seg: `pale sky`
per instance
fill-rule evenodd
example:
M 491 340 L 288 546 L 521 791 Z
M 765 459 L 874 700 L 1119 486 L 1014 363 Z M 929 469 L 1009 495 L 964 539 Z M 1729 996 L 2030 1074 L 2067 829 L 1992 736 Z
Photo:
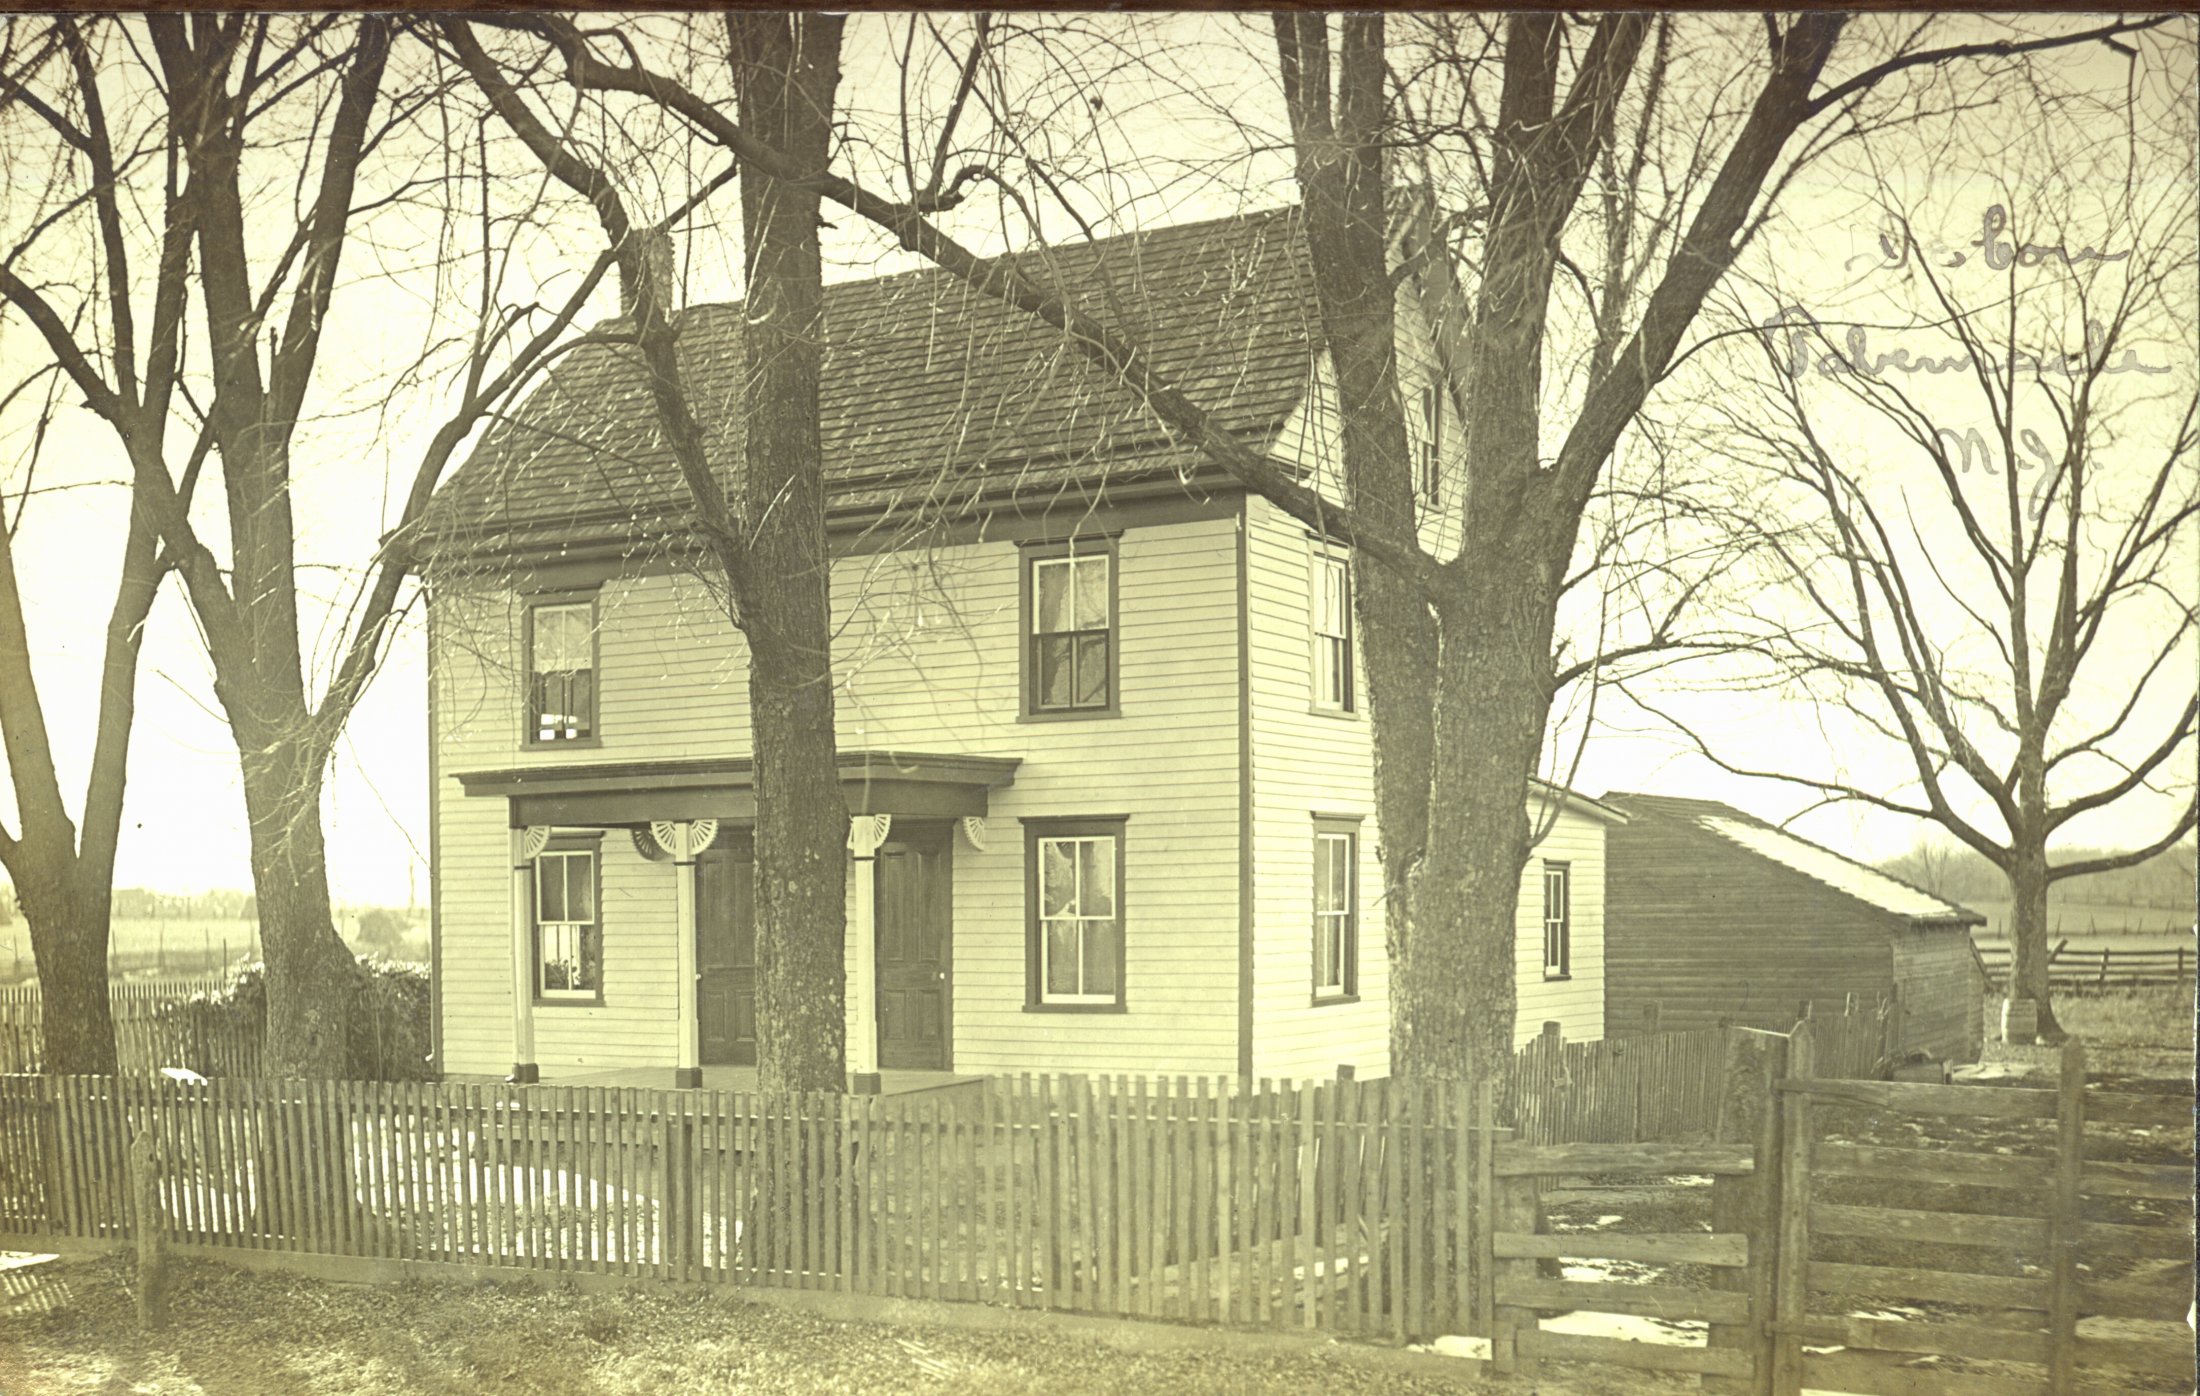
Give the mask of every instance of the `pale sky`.
M 410 360 L 431 331 L 417 253 L 383 240 L 373 252 L 351 249 L 314 400 L 326 417 L 312 426 L 295 485 L 305 583 L 324 606 L 345 602 L 435 418 L 439 393 L 393 384 L 389 365 Z M 1220 113 L 1270 137 L 1282 126 L 1265 26 L 1221 17 L 1159 17 L 1128 27 L 1129 48 L 1183 58 L 1209 92 L 1196 102 L 1155 85 L 1110 87 L 1116 110 L 1090 134 L 1091 198 L 1137 192 L 1143 221 L 1162 224 L 1282 200 L 1287 167 L 1272 153 L 1247 160 L 1246 139 Z M 251 886 L 234 747 L 213 702 L 209 668 L 179 587 L 169 586 L 148 625 L 117 884 L 180 891 Z M 86 410 L 67 408 L 56 425 L 16 547 L 34 655 L 67 799 L 81 799 L 103 623 L 111 603 L 124 474 L 110 432 Z M 330 781 L 327 808 L 332 893 L 342 903 L 427 899 L 427 740 L 421 630 L 412 618 L 344 737 Z M 1854 260 L 1874 252 L 1880 224 L 1855 188 L 1853 168 L 1812 176 L 1759 252 L 1801 299 L 1832 305 L 1861 279 Z M 1721 777 L 1666 737 L 1603 730 L 1588 744 L 1572 782 L 1590 794 L 1616 788 L 1709 796 L 1779 820 L 1809 801 L 1795 788 Z M 1913 190 L 1919 224 L 1969 238 L 1999 170 L 1963 167 L 1944 149 L 1932 158 L 1933 179 Z M 886 58 L 900 46 L 900 21 L 863 17 L 852 23 L 842 100 L 850 109 L 885 110 L 896 101 Z M 1920 834 L 1908 821 L 1851 808 L 1811 814 L 1798 831 L 1868 859 L 1899 853 Z M 694 299 L 733 296 L 734 249 L 715 237 L 687 248 L 685 265 Z M 1758 736 L 1759 756 L 1799 739 L 1777 707 L 1722 696 L 1721 725 Z M 843 215 L 829 245 L 830 276 L 866 275 L 898 266 Z M 25 326 L 0 319 L 0 392 L 42 360 Z M 2186 337 L 2159 350 L 2187 382 L 2200 355 L 2188 280 L 2185 303 L 2164 308 Z M 22 423 L 0 418 L 0 479 L 11 496 L 21 486 Z M 563 263 L 544 252 L 529 269 L 549 282 L 586 263 L 589 227 L 575 227 Z M 997 208 L 967 214 L 957 230 L 983 245 L 999 245 Z M 1853 775 L 1894 781 L 1903 771 L 1890 754 L 1857 753 Z M 304 622 L 309 648 L 327 658 L 336 620 L 318 608 Z M 1122 16 L 1086 15 L 1074 23 L 1131 26 Z M 0 793 L 0 812 L 13 828 L 13 792 Z M 1983 165 L 1988 141 L 1963 145 Z M 732 189 L 721 196 L 721 217 L 733 217 Z M 201 502 L 216 505 L 220 492 L 211 479 Z M 2191 180 L 2190 165 L 2161 177 Z

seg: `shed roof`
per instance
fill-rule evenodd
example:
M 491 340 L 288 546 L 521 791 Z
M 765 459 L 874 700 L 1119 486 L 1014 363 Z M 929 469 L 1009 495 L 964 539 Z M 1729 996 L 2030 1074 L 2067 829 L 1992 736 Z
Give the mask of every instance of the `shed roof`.
M 1075 351 L 1063 332 L 933 269 L 826 286 L 820 417 L 831 510 L 842 517 L 898 508 L 960 506 L 978 498 L 1095 497 L 1132 479 L 1189 479 L 1206 468 L 1198 452 L 1175 443 L 1134 393 Z M 1013 260 L 1038 282 L 1064 287 L 1083 309 L 1128 333 L 1223 426 L 1264 451 L 1311 383 L 1317 314 L 1297 211 L 1283 208 L 1019 254 Z M 638 351 L 628 344 L 593 343 L 569 353 L 517 409 L 500 420 L 440 490 L 423 524 L 421 555 L 429 560 L 663 535 L 683 516 L 684 490 L 652 405 Z M 742 458 L 743 341 L 739 303 L 689 307 L 676 318 L 685 381 L 717 464 L 733 488 Z
M 1727 841 L 1755 855 L 1813 879 L 1832 890 L 1915 924 L 1984 924 L 1985 916 L 1719 802 L 1611 791 L 1603 800 L 1635 814 L 1666 817 Z

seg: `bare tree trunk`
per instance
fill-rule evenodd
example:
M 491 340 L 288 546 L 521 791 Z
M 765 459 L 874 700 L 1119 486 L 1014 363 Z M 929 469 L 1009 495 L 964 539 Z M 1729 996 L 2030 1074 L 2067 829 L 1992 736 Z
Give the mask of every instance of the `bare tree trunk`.
M 2037 1032 L 2043 1040 L 2058 1043 L 2065 1038 L 2053 1011 L 2049 959 L 2048 903 L 2049 889 L 2048 863 L 2043 840 L 2021 840 L 2014 843 L 2007 873 L 2012 899 L 2010 930 L 2012 957 L 2009 984 L 2010 998 L 2034 1002 L 2037 1009 Z
M 267 742 L 242 741 L 244 793 L 250 829 L 250 852 L 267 973 L 267 1018 L 262 1060 L 264 1074 L 279 1078 L 347 1077 L 354 1074 L 348 1024 L 358 996 L 358 961 L 335 931 L 328 889 L 324 836 L 319 811 L 323 763 L 308 743 L 294 737 Z
M 846 805 L 838 780 L 831 657 L 830 576 L 818 400 L 823 334 L 818 191 L 774 179 L 752 168 L 741 179 L 747 291 L 745 322 L 746 513 L 750 526 L 748 588 L 739 599 L 750 650 L 751 719 L 758 810 L 755 869 L 758 945 L 758 1062 L 763 1089 L 837 1091 L 845 1088 Z M 832 104 L 839 77 L 840 19 L 822 15 L 747 14 L 729 17 L 736 96 L 745 124 L 797 162 L 823 169 L 830 154 Z
M 105 879 L 82 876 L 73 850 L 40 849 L 11 868 L 40 976 L 42 1071 L 56 1075 L 115 1075 L 119 1068 L 108 988 L 107 962 L 110 892 Z
M 1532 835 L 1527 810 L 1530 775 L 1537 763 L 1549 705 L 1551 609 L 1531 593 L 1530 583 L 1492 557 L 1477 568 L 1470 558 L 1462 594 L 1444 607 L 1429 788 L 1428 850 L 1417 878 L 1413 952 L 1422 970 L 1394 988 L 1399 1033 L 1409 1040 L 1407 1059 L 1417 1074 L 1441 1079 L 1496 1079 L 1511 1060 L 1516 1004 L 1517 894 Z

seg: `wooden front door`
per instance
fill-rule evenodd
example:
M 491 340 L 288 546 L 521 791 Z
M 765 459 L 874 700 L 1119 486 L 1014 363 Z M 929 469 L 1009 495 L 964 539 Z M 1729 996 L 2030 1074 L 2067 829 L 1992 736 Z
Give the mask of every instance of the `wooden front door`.
M 951 1065 L 951 848 L 948 825 L 902 827 L 897 821 L 891 838 L 877 852 L 875 870 L 875 915 L 877 946 L 878 1059 L 882 1069 L 949 1069 Z
M 698 861 L 696 911 L 700 1061 L 707 1065 L 754 1065 L 757 1060 L 756 1023 L 756 976 L 753 842 L 747 830 L 727 831 Z

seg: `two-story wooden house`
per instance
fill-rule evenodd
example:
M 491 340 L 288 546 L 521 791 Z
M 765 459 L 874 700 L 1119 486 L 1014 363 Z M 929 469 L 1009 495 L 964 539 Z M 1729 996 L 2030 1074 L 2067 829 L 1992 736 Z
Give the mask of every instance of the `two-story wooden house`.
M 929 271 L 828 287 L 823 417 L 831 496 L 838 738 L 851 818 L 849 1040 L 853 1071 L 1224 1073 L 1302 1077 L 1387 1072 L 1388 981 L 1368 735 L 1346 553 L 1174 444 L 1135 400 L 1041 325 Z M 754 963 L 747 853 L 753 823 L 745 644 L 681 542 L 682 491 L 630 350 L 598 345 L 573 353 L 447 482 L 431 515 L 428 556 L 438 1052 L 445 1071 L 567 1079 L 640 1067 L 692 1082 L 702 1066 L 754 1062 Z M 1134 333 L 1240 438 L 1322 480 L 1336 475 L 1314 307 L 1296 215 L 1278 210 L 1054 251 L 1039 265 Z M 1523 876 L 1518 964 L 1522 1037 L 1554 1018 L 1577 1040 L 1601 1034 L 1604 805 L 1550 789 L 1553 824 Z M 689 380 L 726 461 L 739 461 L 740 310 L 698 305 L 680 321 Z M 1460 469 L 1410 313 L 1402 346 L 1422 490 L 1442 502 Z

